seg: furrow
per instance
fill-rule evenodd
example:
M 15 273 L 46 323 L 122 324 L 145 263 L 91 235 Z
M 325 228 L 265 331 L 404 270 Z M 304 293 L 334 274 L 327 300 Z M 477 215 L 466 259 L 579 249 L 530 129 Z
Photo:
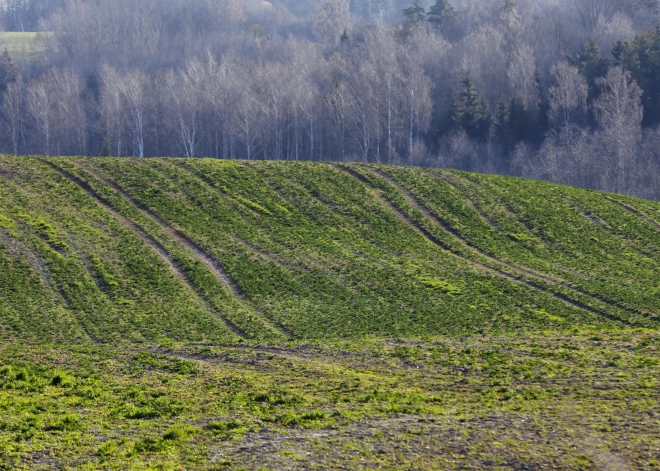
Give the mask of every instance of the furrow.
M 438 178 L 458 192 L 458 193 L 468 205 L 474 211 L 478 214 L 485 224 L 486 224 L 492 229 L 497 232 L 503 233 L 504 232 L 498 225 L 488 218 L 483 210 L 470 198 L 448 177 L 439 172 L 430 170 L 432 171 L 426 171 L 432 176 Z
M 301 338 L 294 331 L 274 321 L 264 312 L 258 309 L 254 308 L 254 310 L 266 324 L 286 337 L 297 339 Z M 217 193 L 217 190 L 213 187 L 211 182 L 202 174 L 186 165 L 181 161 L 174 161 L 173 164 L 190 175 L 196 180 L 205 186 L 209 190 Z M 244 246 L 249 251 L 257 254 L 266 260 L 276 265 L 284 270 L 288 270 L 284 264 L 270 254 L 265 251 L 260 249 L 254 245 L 239 239 L 234 239 Z
M 239 297 L 237 289 L 229 279 L 220 265 L 208 254 L 204 252 L 202 248 L 189 238 L 162 220 L 143 204 L 132 197 L 122 190 L 117 183 L 101 176 L 96 172 L 80 162 L 74 164 L 84 169 L 88 173 L 101 182 L 115 190 L 123 199 L 127 201 L 137 209 L 146 217 L 161 228 L 167 234 L 194 254 L 196 258 L 206 265 L 207 267 L 234 297 Z
M 392 177 L 381 170 L 377 170 L 367 169 L 373 172 L 375 172 L 399 190 L 410 204 L 439 225 L 448 232 L 453 235 L 462 246 L 476 255 L 486 259 L 491 263 L 503 265 L 517 273 L 516 275 L 522 274 L 536 280 L 560 287 L 575 293 L 605 304 L 611 307 L 620 309 L 628 312 L 632 314 L 644 316 L 644 313 L 634 308 L 586 291 L 568 284 L 564 281 L 511 263 L 494 257 L 473 246 L 445 221 L 429 211 L 426 207 L 419 203 L 411 193 L 392 178 Z M 598 311 L 605 312 L 599 309 L 596 309 Z
M 656 229 L 660 231 L 660 224 L 647 216 L 637 209 L 625 203 L 614 198 L 607 196 L 603 196 L 608 200 L 622 207 L 633 214 L 634 214 L 645 221 L 650 225 Z
M 568 197 L 563 197 L 568 201 L 575 207 L 577 211 L 581 213 L 584 218 L 603 229 L 610 231 L 611 229 L 606 222 L 602 220 L 597 216 L 593 213 L 585 208 L 572 198 Z
M 241 294 L 239 289 L 226 274 L 220 264 L 198 244 L 184 234 L 161 219 L 143 204 L 129 195 L 115 182 L 103 177 L 92 169 L 80 162 L 73 163 L 83 169 L 93 177 L 112 189 L 133 206 L 145 217 L 161 228 L 167 235 L 186 248 L 194 255 L 196 259 L 203 263 L 216 278 L 227 290 L 234 299 L 241 304 L 271 330 L 285 337 L 296 338 L 296 334 L 275 323 L 265 314 L 261 311 L 248 304 Z
M 485 258 L 493 263 L 504 265 L 513 270 L 553 284 L 562 285 L 558 281 L 546 275 L 537 273 L 496 258 L 482 251 L 468 243 L 457 230 L 452 227 L 445 221 L 433 213 L 420 203 L 417 200 L 411 193 L 396 181 L 392 177 L 381 170 L 367 168 L 367 170 L 383 178 L 391 185 L 398 189 L 409 204 L 453 236 L 465 249 Z
M 39 276 L 47 289 L 54 290 L 53 283 L 50 274 L 47 269 L 45 261 L 38 255 L 37 251 L 27 245 L 24 241 L 17 238 L 11 232 L 3 230 L 0 226 L 0 244 L 5 244 L 7 252 L 15 256 L 21 256 L 32 268 Z M 12 220 L 18 225 L 17 219 L 13 217 L 8 217 L 7 215 L 0 212 L 0 215 Z
M 254 253 L 284 270 L 287 269 L 283 262 L 277 259 L 276 257 L 252 243 L 246 241 L 239 238 L 234 238 L 233 240 L 245 247 L 246 250 Z M 202 174 L 196 170 L 191 168 L 184 163 L 176 161 L 171 163 L 191 176 L 197 181 L 201 183 L 210 191 L 217 193 L 217 189 L 213 187 L 210 181 Z M 285 330 L 283 326 L 281 330 Z
M 61 175 L 78 186 L 100 206 L 108 212 L 123 226 L 130 231 L 154 251 L 168 266 L 178 279 L 182 281 L 192 293 L 194 293 L 209 311 L 224 322 L 229 331 L 240 337 L 245 338 L 249 336 L 215 309 L 202 293 L 193 284 L 174 260 L 166 247 L 157 240 L 142 227 L 119 213 L 112 207 L 111 203 L 106 200 L 89 185 L 74 175 L 50 161 L 44 160 L 47 164 Z
M 433 214 L 424 207 L 404 188 L 395 181 L 388 175 L 381 171 L 377 170 L 378 174 L 402 191 L 412 205 L 432 219 L 457 238 L 458 242 L 462 244 L 465 248 L 489 260 L 490 262 L 503 265 L 516 272 L 522 273 L 527 276 L 555 285 L 601 302 L 611 307 L 615 307 L 636 315 L 644 315 L 644 313 L 637 309 L 603 297 L 576 287 L 559 278 L 514 264 L 495 257 L 479 249 L 471 244 L 448 224 Z M 521 216 L 510 206 L 506 205 L 507 210 L 522 224 L 526 227 L 528 231 L 533 232 L 532 228 L 528 224 L 523 221 Z M 436 175 L 446 181 L 449 180 L 434 172 L 429 173 Z
M 572 306 L 615 322 L 631 325 L 629 322 L 600 309 L 592 307 L 565 295 L 548 289 L 534 280 L 529 280 L 521 274 L 512 274 L 497 268 L 492 267 L 484 263 L 469 258 L 459 253 L 453 248 L 440 240 L 425 228 L 414 221 L 393 204 L 387 205 L 409 224 L 408 225 L 420 233 L 430 242 L 466 262 L 490 273 L 527 287 L 550 295 Z M 384 178 L 401 192 L 408 203 L 414 208 L 448 232 L 455 234 L 456 231 L 431 213 L 424 207 L 418 203 L 396 182 L 388 176 L 384 176 L 380 171 L 376 170 L 372 172 Z M 365 177 L 345 166 L 334 165 L 334 167 L 356 178 L 370 186 L 372 185 Z M 500 263 L 496 260 L 472 250 L 472 252 L 489 260 Z M 468 248 L 470 247 L 464 244 Z
M 39 254 L 38 250 L 30 248 L 25 244 L 24 249 L 28 252 L 22 252 L 22 254 L 30 264 L 40 275 L 46 287 L 56 294 L 59 295 L 71 312 L 75 313 L 77 312 L 69 296 L 62 287 L 50 279 L 50 275 L 47 268 L 48 264 Z M 85 322 L 76 316 L 75 318 L 82 330 L 92 343 L 97 344 L 103 344 L 102 340 L 95 335 L 88 327 Z M 14 182 L 7 180 L 10 185 L 15 188 L 16 184 Z M 15 243 L 23 245 L 22 242 L 12 238 Z M 18 219 L 11 217 L 14 222 L 18 224 Z M 1 173 L 0 172 L 0 177 L 8 178 Z M 0 237 L 0 242 L 2 241 L 2 237 Z M 11 190 L 16 192 L 16 189 Z
M 653 208 L 645 205 L 641 205 L 644 207 L 648 210 L 659 215 L 660 217 L 660 210 L 656 209 Z

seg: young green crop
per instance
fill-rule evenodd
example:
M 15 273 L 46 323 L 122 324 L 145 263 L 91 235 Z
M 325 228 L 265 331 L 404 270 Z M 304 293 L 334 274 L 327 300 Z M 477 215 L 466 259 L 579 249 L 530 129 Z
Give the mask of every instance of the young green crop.
M 655 203 L 530 181 L 435 170 L 284 162 L 231 162 L 189 159 L 58 159 L 0 157 L 4 171 L 0 183 L 0 263 L 14 270 L 3 270 L 0 279 L 9 294 L 0 300 L 0 329 L 6 338 L 68 338 L 131 343 L 255 339 L 331 338 L 552 331 L 569 331 L 574 328 L 618 329 L 624 326 L 657 328 L 660 305 L 660 231 L 652 222 L 660 218 Z

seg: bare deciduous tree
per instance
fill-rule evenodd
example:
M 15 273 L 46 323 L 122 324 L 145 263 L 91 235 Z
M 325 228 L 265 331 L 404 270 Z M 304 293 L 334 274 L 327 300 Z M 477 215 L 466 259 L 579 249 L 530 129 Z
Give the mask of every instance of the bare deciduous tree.
M 641 124 L 643 116 L 643 109 L 641 103 L 642 91 L 632 78 L 629 72 L 623 70 L 619 67 L 615 67 L 608 72 L 607 76 L 598 79 L 597 84 L 602 88 L 602 93 L 599 99 L 595 102 L 594 107 L 598 121 L 604 130 L 604 138 L 612 152 L 616 173 L 615 184 L 613 190 L 617 192 L 628 192 L 627 166 L 634 160 L 637 143 L 641 137 Z
M 110 151 L 114 151 L 115 156 L 124 156 L 125 110 L 121 87 L 121 76 L 115 69 L 109 66 L 103 66 L 100 73 L 101 81 L 101 90 L 100 103 L 101 119 L 104 137 Z
M 335 46 L 340 39 L 342 35 L 350 29 L 351 23 L 351 18 L 348 0 L 326 0 L 317 12 L 313 20 L 313 30 L 316 37 L 320 39 L 323 43 Z
M 11 143 L 14 156 L 19 154 L 19 146 L 23 132 L 24 112 L 24 87 L 22 82 L 8 84 L 1 109 L 2 117 L 2 127 Z
M 585 110 L 588 92 L 588 87 L 585 79 L 580 73 L 577 68 L 572 66 L 565 62 L 560 62 L 553 67 L 552 72 L 553 85 L 549 88 L 550 102 L 551 108 L 554 113 L 565 129 L 569 129 L 573 125 L 581 118 Z
M 133 144 L 133 154 L 141 158 L 145 156 L 145 132 L 147 128 L 147 113 L 149 109 L 148 101 L 150 97 L 151 89 L 150 77 L 138 70 L 133 70 L 119 78 L 119 84 L 120 90 L 129 111 L 131 135 Z

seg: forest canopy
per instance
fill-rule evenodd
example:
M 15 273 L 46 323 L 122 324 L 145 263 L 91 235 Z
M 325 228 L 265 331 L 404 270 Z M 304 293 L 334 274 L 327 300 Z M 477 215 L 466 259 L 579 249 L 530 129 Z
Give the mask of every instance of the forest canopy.
M 5 52 L 0 57 L 0 151 L 11 154 L 211 157 L 229 159 L 334 160 L 449 167 L 475 171 L 510 174 L 660 199 L 660 9 L 657 0 L 283 0 L 5 0 L 0 7 L 0 42 L 16 32 L 38 32 L 39 56 Z

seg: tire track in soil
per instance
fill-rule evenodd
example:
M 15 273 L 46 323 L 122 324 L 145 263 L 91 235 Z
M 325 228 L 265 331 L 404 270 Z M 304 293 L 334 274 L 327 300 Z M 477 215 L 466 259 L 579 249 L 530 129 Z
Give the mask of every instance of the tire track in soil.
M 596 225 L 602 229 L 609 231 L 611 231 L 611 227 L 607 223 L 592 212 L 585 208 L 578 202 L 572 198 L 567 196 L 565 196 L 562 198 L 569 202 L 584 219 Z
M 660 210 L 644 205 L 641 205 L 649 211 L 658 214 L 660 217 Z
M 484 257 L 492 263 L 503 265 L 517 273 L 517 275 L 521 273 L 534 279 L 529 281 L 542 281 L 565 289 L 600 302 L 612 307 L 620 309 L 629 313 L 647 318 L 646 314 L 637 309 L 575 287 L 565 282 L 565 280 L 558 279 L 544 273 L 540 273 L 497 258 L 487 253 L 472 245 L 444 220 L 434 214 L 424 206 L 406 189 L 391 177 L 390 175 L 379 169 L 367 169 L 373 174 L 375 173 L 383 178 L 401 192 L 408 203 L 455 237 L 460 244 L 468 250 L 479 256 Z M 560 296 L 594 310 L 594 313 L 605 314 L 615 320 L 628 324 L 629 323 L 615 316 L 610 315 L 601 309 L 591 307 L 577 301 L 572 300 L 563 294 L 552 293 L 557 296 Z M 510 208 L 508 209 L 520 219 L 520 217 Z M 498 269 L 494 269 L 503 273 L 507 273 Z M 553 292 L 543 288 L 549 292 Z
M 250 312 L 254 314 L 264 325 L 283 337 L 298 338 L 295 333 L 271 320 L 265 313 L 251 305 L 245 300 L 239 289 L 226 274 L 220 264 L 198 244 L 181 232 L 162 220 L 143 204 L 124 192 L 117 183 L 101 176 L 97 172 L 80 162 L 71 162 L 85 171 L 97 180 L 110 187 L 124 199 L 137 209 L 141 213 L 159 227 L 169 236 L 188 249 L 199 261 L 203 263 L 224 286 L 232 297 Z
M 288 269 L 283 262 L 278 259 L 276 255 L 270 253 L 266 250 L 259 247 L 255 244 L 238 238 L 233 238 L 234 241 L 241 244 L 246 250 L 259 256 L 283 270 L 287 271 Z M 220 195 L 227 196 L 218 191 L 203 174 L 196 169 L 191 168 L 183 162 L 175 161 L 170 161 L 171 164 L 191 175 L 195 180 L 201 182 L 209 190 Z M 285 330 L 282 326 L 281 330 Z M 294 336 L 292 333 L 290 335 Z
M 293 339 L 300 339 L 301 337 L 292 330 L 274 321 L 264 312 L 254 307 L 249 307 L 265 324 L 276 332 L 284 336 Z M 284 271 L 289 271 L 286 265 L 275 256 L 253 244 L 240 239 L 233 239 L 242 245 L 248 251 L 261 257 L 265 260 L 277 266 Z M 186 172 L 213 192 L 218 193 L 217 189 L 213 187 L 206 177 L 195 169 L 190 168 L 182 162 L 175 160 L 170 162 L 174 166 Z M 234 298 L 243 299 L 238 288 L 232 285 Z M 113 185 L 113 182 L 108 182 L 107 185 Z M 196 245 L 193 241 L 189 242 Z M 117 191 L 122 191 L 118 188 Z
M 506 266 L 512 270 L 523 273 L 526 275 L 569 290 L 633 314 L 645 317 L 645 313 L 637 309 L 603 297 L 584 290 L 571 285 L 564 280 L 552 276 L 545 273 L 541 273 L 497 258 L 472 245 L 447 223 L 427 210 L 426 215 L 437 222 L 447 231 L 456 237 L 461 244 L 469 250 L 482 256 L 494 263 L 498 263 Z M 409 202 L 419 210 L 422 205 L 410 193 L 388 175 L 377 169 L 377 173 L 401 191 Z M 530 233 L 535 234 L 531 226 L 522 220 L 522 216 L 515 211 L 510 205 L 506 204 L 505 207 Z M 472 201 L 450 182 L 448 178 L 434 171 L 429 171 L 426 173 L 436 176 L 451 185 L 469 201 Z M 473 204 L 475 210 L 480 213 L 485 221 L 488 222 L 488 218 Z M 581 208 L 578 204 L 571 199 L 567 199 L 571 202 L 580 210 L 586 211 Z M 610 228 L 605 225 L 603 227 L 609 230 Z M 578 276 L 585 276 L 578 274 Z
M 631 213 L 644 220 L 650 225 L 656 229 L 660 231 L 660 224 L 649 217 L 636 208 L 614 198 L 608 196 L 604 196 L 604 198 L 622 207 Z
M 218 318 L 222 320 L 229 331 L 242 338 L 248 338 L 247 334 L 230 321 L 214 308 L 204 295 L 193 284 L 174 260 L 167 249 L 141 226 L 120 214 L 112 206 L 112 205 L 99 194 L 89 185 L 74 175 L 58 166 L 54 163 L 44 159 L 43 161 L 59 174 L 79 187 L 99 205 L 114 217 L 121 225 L 127 229 L 153 250 L 170 269 L 179 280 L 187 287 L 190 292 L 194 293 L 208 311 Z
M 35 272 L 40 278 L 46 288 L 51 291 L 55 290 L 50 274 L 46 268 L 46 264 L 36 251 L 32 248 L 23 240 L 17 238 L 9 232 L 0 227 L 0 244 L 4 244 L 6 252 L 13 256 L 22 257 L 26 262 Z M 0 217 L 4 217 L 12 220 L 15 224 L 19 224 L 16 218 L 7 216 L 0 211 Z
M 473 211 L 475 211 L 487 225 L 497 232 L 501 233 L 505 233 L 502 228 L 489 218 L 488 218 L 483 210 L 448 177 L 437 171 L 431 170 L 427 170 L 424 172 L 431 176 L 439 179 L 449 186 L 454 189 Z
M 422 226 L 416 223 L 398 208 L 388 202 L 388 206 L 397 213 L 400 219 L 405 220 L 408 225 L 419 233 L 432 244 L 453 255 L 473 266 L 477 266 L 481 269 L 512 282 L 523 285 L 536 291 L 543 292 L 569 305 L 615 322 L 630 326 L 634 325 L 629 322 L 600 309 L 589 306 L 579 301 L 574 300 L 563 294 L 552 291 L 535 281 L 526 279 L 520 274 L 515 275 L 468 258 L 458 253 L 444 243 Z M 372 173 L 382 177 L 401 192 L 408 203 L 426 217 L 434 222 L 446 231 L 456 236 L 454 228 L 447 227 L 445 223 L 435 216 L 409 196 L 407 191 L 401 187 L 388 176 L 384 176 L 380 171 L 367 169 Z M 370 182 L 363 176 L 347 167 L 333 164 L 334 168 L 339 169 L 373 188 Z M 480 254 L 476 249 L 470 251 L 498 264 L 502 262 L 488 256 Z M 467 244 L 463 243 L 466 248 L 471 249 Z
M 315 224 L 321 224 L 309 211 L 298 206 L 292 197 L 288 197 L 283 193 L 281 189 L 276 187 L 274 183 L 270 182 L 264 172 L 255 165 L 253 161 L 243 161 L 242 165 L 251 169 L 264 179 L 264 183 L 280 200 L 284 204 L 290 205 Z M 308 273 L 313 269 L 327 270 L 327 265 L 322 259 L 306 256 L 303 266 L 302 263 L 296 267 Z M 326 201 L 319 195 L 312 194 L 307 187 L 297 182 L 287 179 L 287 183 L 300 185 L 307 193 L 309 197 L 322 204 L 330 207 L 334 214 L 340 214 L 336 207 Z M 345 287 L 349 286 L 341 276 L 340 274 L 334 271 L 330 271 L 331 279 Z M 351 253 L 355 256 L 362 259 L 366 259 L 365 255 L 352 249 Z M 384 262 L 379 260 L 377 263 L 382 267 L 388 266 Z M 319 254 L 315 250 L 314 254 Z
M 47 268 L 47 263 L 42 259 L 37 250 L 30 247 L 22 241 L 11 238 L 11 240 L 22 246 L 20 250 L 26 249 L 22 255 L 39 275 L 44 283 L 45 287 L 61 297 L 64 303 L 74 315 L 74 319 L 78 322 L 79 326 L 92 343 L 100 345 L 104 343 L 101 339 L 94 334 L 82 320 L 75 315 L 76 311 L 71 300 L 62 287 L 52 280 Z M 4 172 L 0 172 L 0 177 L 6 178 L 10 184 L 16 186 L 16 184 L 8 179 L 8 177 Z M 18 224 L 18 222 L 14 217 L 10 217 L 14 222 Z M 4 240 L 0 232 L 0 243 Z M 36 267 L 31 264 L 36 263 Z

